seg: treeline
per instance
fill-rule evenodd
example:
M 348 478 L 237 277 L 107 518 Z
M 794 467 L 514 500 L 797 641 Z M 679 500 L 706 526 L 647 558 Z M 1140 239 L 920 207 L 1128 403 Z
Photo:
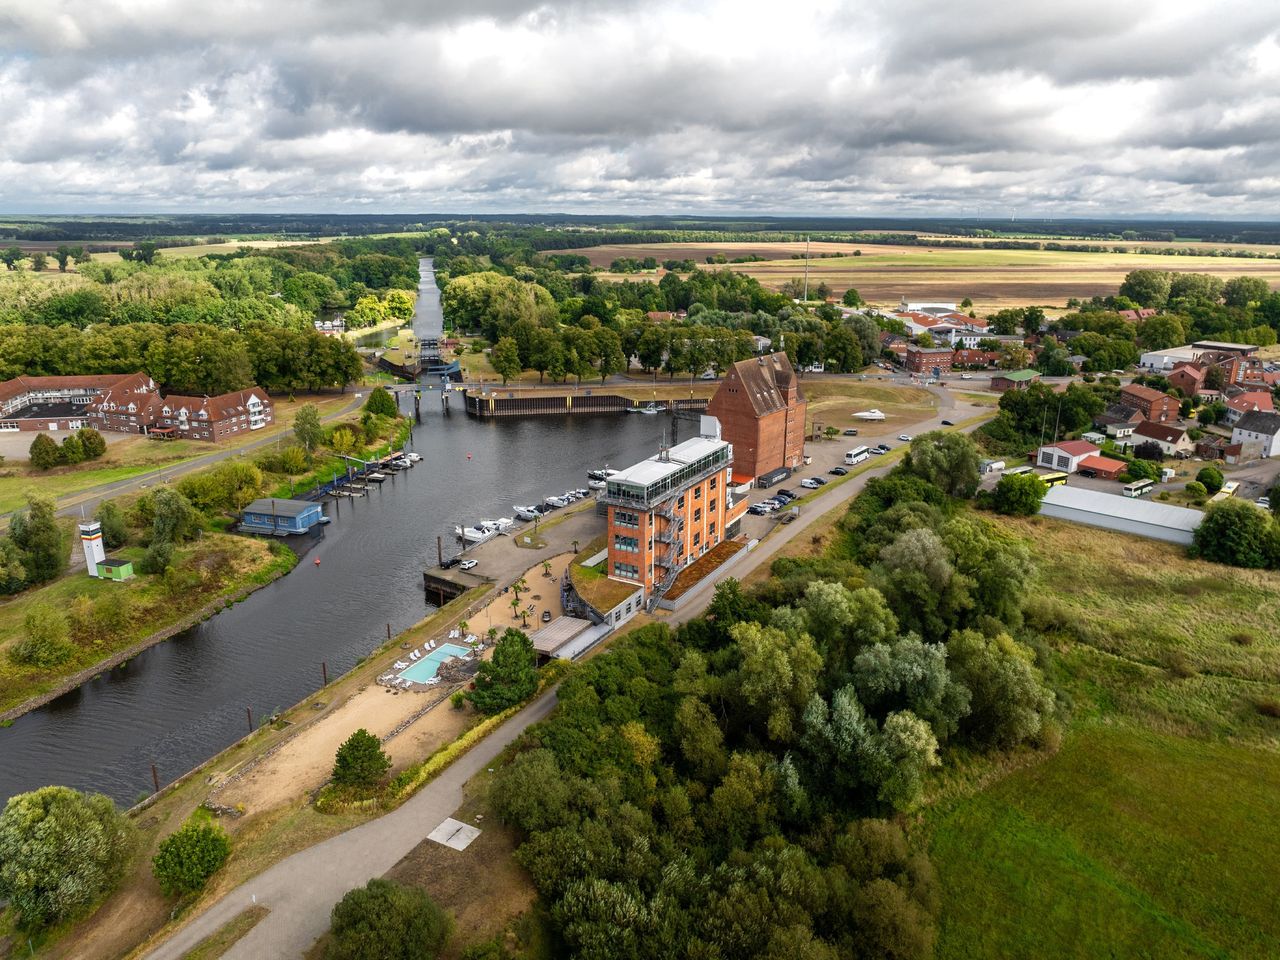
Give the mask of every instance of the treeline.
M 1056 740 L 1055 697 L 1040 671 L 1023 613 L 1035 574 L 1026 548 L 961 503 L 977 487 L 977 452 L 963 435 L 932 433 L 916 439 L 906 460 L 889 477 L 872 481 L 843 520 L 834 546 L 821 557 L 775 560 L 769 582 L 752 593 L 730 580 L 719 586 L 708 613 L 673 632 L 663 625 L 646 626 L 622 639 L 561 683 L 557 713 L 525 735 L 495 781 L 492 796 L 498 814 L 522 833 L 517 858 L 529 871 L 547 907 L 560 955 L 599 958 L 733 957 L 750 958 L 928 957 L 934 944 L 938 889 L 927 857 L 900 824 L 920 803 L 927 783 L 950 757 Z
M 312 329 L 295 330 L 256 326 L 237 331 L 201 324 L 162 325 L 151 323 L 135 323 L 121 326 L 95 325 L 83 331 L 73 326 L 0 325 L 0 381 L 24 375 L 37 376 L 91 375 L 145 372 L 167 392 L 191 395 L 215 395 L 258 385 L 273 393 L 343 388 L 360 377 L 363 367 L 354 347 L 345 340 L 323 336 Z

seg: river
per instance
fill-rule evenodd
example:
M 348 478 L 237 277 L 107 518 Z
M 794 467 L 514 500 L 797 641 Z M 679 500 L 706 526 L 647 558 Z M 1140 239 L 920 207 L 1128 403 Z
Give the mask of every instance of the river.
M 429 612 L 422 589 L 422 570 L 434 564 L 437 534 L 451 546 L 454 523 L 511 514 L 511 506 L 585 484 L 585 470 L 606 464 L 624 466 L 653 453 L 671 422 L 668 417 L 614 416 L 477 420 L 468 417 L 455 399 L 452 412 L 441 411 L 438 394 L 423 392 L 422 423 L 415 428 L 411 445 L 425 459 L 365 498 L 331 503 L 325 537 L 294 571 L 244 601 L 16 721 L 0 733 L 0 799 L 50 783 L 100 791 L 127 805 L 151 790 L 151 763 L 158 765 L 162 784 L 176 778 L 245 734 L 247 706 L 256 720 L 299 701 L 320 686 L 322 660 L 333 677 L 350 669 L 384 639 L 387 622 L 395 632 L 407 628 Z M 439 297 L 429 259 L 423 260 L 415 330 L 424 336 L 441 332 Z

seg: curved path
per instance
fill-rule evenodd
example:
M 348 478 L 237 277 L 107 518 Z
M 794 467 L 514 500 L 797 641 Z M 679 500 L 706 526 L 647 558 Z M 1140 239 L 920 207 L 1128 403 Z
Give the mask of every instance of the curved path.
M 386 873 L 462 804 L 464 783 L 488 764 L 529 726 L 545 718 L 556 705 L 555 693 L 548 693 L 521 711 L 463 755 L 398 809 L 288 857 L 226 895 L 147 955 L 148 960 L 178 960 L 199 943 L 255 903 L 271 912 L 223 956 L 225 960 L 299 957 L 327 930 L 331 908 L 346 892 Z

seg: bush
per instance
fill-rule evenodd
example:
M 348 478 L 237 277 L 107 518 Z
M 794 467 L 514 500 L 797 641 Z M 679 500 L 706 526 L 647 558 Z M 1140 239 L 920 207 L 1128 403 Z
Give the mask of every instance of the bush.
M 1042 501 L 1048 490 L 1047 485 L 1036 474 L 1022 474 L 1001 477 L 994 490 L 993 505 L 997 512 L 1008 515 L 1026 516 L 1038 513 Z
M 1193 480 L 1187 483 L 1184 489 L 1186 494 L 1193 499 L 1202 499 L 1208 495 L 1207 489 L 1201 482 Z
M 362 727 L 354 732 L 341 746 L 336 754 L 332 777 L 335 785 L 356 789 L 370 789 L 376 786 L 389 769 L 392 762 L 382 749 L 380 740 Z
M 535 653 L 528 637 L 521 631 L 508 628 L 496 644 L 491 661 L 480 661 L 475 678 L 475 689 L 468 693 L 467 697 L 477 709 L 484 713 L 495 714 L 523 701 L 535 693 L 538 685 Z
M 153 860 L 153 873 L 165 895 L 190 894 L 201 890 L 208 879 L 222 867 L 231 852 L 231 841 L 221 828 L 209 822 L 189 822 L 161 842 L 158 852 Z
M 1220 491 L 1225 481 L 1224 476 L 1220 470 L 1213 466 L 1205 466 L 1198 471 L 1196 481 L 1200 483 L 1210 495 L 1215 494 Z
M 68 641 L 69 631 L 68 616 L 61 610 L 44 603 L 34 605 L 29 609 L 24 619 L 25 636 L 10 648 L 10 658 L 15 662 L 25 666 L 47 669 L 65 662 L 72 657 L 74 649 Z
M 86 427 L 77 431 L 76 436 L 80 443 L 85 459 L 90 460 L 99 458 L 106 452 L 107 446 L 106 441 L 96 429 Z
M 431 960 L 439 956 L 452 931 L 452 920 L 430 898 L 425 891 L 376 877 L 364 887 L 351 890 L 334 906 L 331 916 L 331 939 L 325 954 L 326 960 Z
M 140 572 L 148 574 L 162 574 L 170 564 L 174 550 L 172 542 L 156 540 L 151 543 L 139 564 Z
M 1255 703 L 1258 712 L 1264 716 L 1275 718 L 1280 718 L 1280 699 L 1274 698 L 1261 698 Z
M 395 398 L 383 387 L 379 386 L 372 390 L 364 406 L 364 410 L 375 416 L 384 416 L 393 418 L 399 414 Z
M 62 463 L 62 452 L 56 442 L 46 434 L 40 433 L 35 437 L 29 448 L 29 459 L 32 467 L 39 470 L 47 470 Z
M 117 810 L 110 799 L 100 794 L 87 795 L 66 787 L 51 786 L 10 798 L 0 818 L 0 900 L 6 900 L 19 913 L 23 927 L 32 928 L 53 924 L 85 910 L 114 887 L 127 867 L 134 834 L 133 824 Z
M 1276 559 L 1271 556 L 1272 544 L 1271 518 L 1253 504 L 1245 501 L 1229 499 L 1210 505 L 1203 520 L 1194 533 L 1192 554 L 1211 561 L 1246 568 L 1263 568 Z
M 104 545 L 109 550 L 114 550 L 126 545 L 128 538 L 128 530 L 123 513 L 113 501 L 108 501 L 100 504 L 96 518 L 101 525 Z
M 69 465 L 78 464 L 86 459 L 85 452 L 78 436 L 72 433 L 63 440 L 61 448 L 61 456 L 62 462 Z

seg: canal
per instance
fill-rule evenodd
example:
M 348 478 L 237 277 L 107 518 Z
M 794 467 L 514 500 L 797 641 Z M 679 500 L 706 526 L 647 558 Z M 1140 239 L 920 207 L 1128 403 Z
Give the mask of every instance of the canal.
M 435 563 L 437 534 L 453 549 L 453 524 L 511 514 L 511 506 L 586 484 L 585 470 L 606 464 L 622 466 L 654 453 L 664 431 L 673 428 L 669 417 L 621 416 L 469 420 L 456 399 L 450 412 L 442 411 L 436 392 L 423 392 L 422 423 L 415 427 L 411 445 L 425 459 L 365 498 L 331 503 L 324 539 L 293 572 L 244 601 L 16 721 L 0 733 L 0 799 L 50 783 L 104 792 L 125 805 L 151 790 L 151 763 L 159 768 L 162 783 L 174 779 L 242 736 L 247 730 L 246 706 L 257 719 L 302 700 L 320 685 L 322 660 L 333 677 L 350 669 L 385 638 L 386 625 L 402 631 L 429 613 L 422 590 L 422 569 Z M 422 335 L 440 332 L 439 296 L 429 262 L 424 260 L 415 329 Z

